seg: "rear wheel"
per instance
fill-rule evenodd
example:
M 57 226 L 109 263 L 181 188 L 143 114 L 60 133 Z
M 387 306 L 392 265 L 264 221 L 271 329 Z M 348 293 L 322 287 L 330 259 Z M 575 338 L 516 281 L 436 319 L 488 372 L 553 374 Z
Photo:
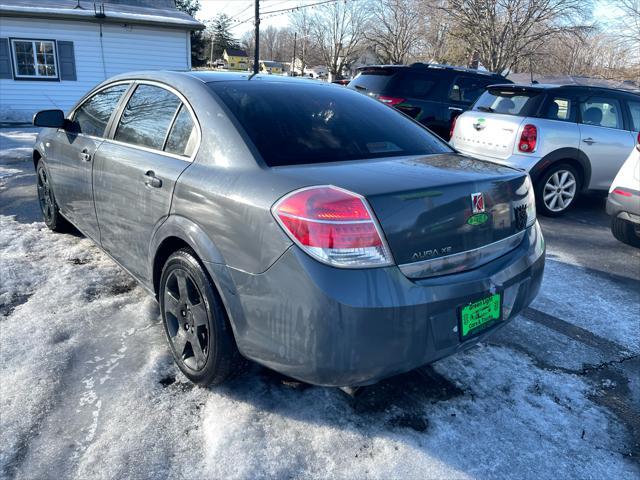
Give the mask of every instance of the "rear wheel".
M 66 231 L 69 225 L 67 221 L 61 215 L 52 189 L 48 171 L 45 166 L 43 161 L 39 161 L 37 167 L 37 191 L 39 204 L 43 217 L 45 223 L 50 230 L 57 232 Z
M 536 186 L 536 190 L 537 208 L 540 213 L 546 216 L 559 216 L 564 214 L 574 203 L 579 191 L 580 183 L 580 175 L 574 167 L 568 164 L 559 164 L 551 167 L 542 174 Z
M 625 244 L 640 248 L 640 226 L 637 226 L 628 221 L 615 217 L 611 221 L 611 230 L 614 237 Z
M 160 308 L 167 337 L 176 363 L 182 372 L 193 382 L 204 385 L 221 383 L 242 366 L 243 360 L 238 351 L 227 318 L 224 308 L 207 275 L 192 251 L 187 249 L 182 249 L 171 255 L 165 264 L 160 282 L 159 294 Z

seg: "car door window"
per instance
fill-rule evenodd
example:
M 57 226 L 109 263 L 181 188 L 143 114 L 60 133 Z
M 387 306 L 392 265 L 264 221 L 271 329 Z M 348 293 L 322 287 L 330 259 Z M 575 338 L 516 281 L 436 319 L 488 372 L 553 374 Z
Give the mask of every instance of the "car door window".
M 453 101 L 467 103 L 472 103 L 483 93 L 487 86 L 493 82 L 488 82 L 487 80 L 470 77 L 457 77 L 454 82 L 449 92 L 449 99 Z
M 547 104 L 543 117 L 547 119 L 564 121 L 575 122 L 575 113 L 572 100 L 566 97 L 556 96 L 550 99 Z
M 140 84 L 129 100 L 120 118 L 114 139 L 123 142 L 159 150 L 163 149 L 165 138 L 181 102 L 177 96 L 163 88 L 152 85 Z
M 108 122 L 122 95 L 129 87 L 129 84 L 120 84 L 102 90 L 95 94 L 87 100 L 76 110 L 73 120 L 77 133 L 81 133 L 97 137 L 103 137 Z
M 623 129 L 623 123 L 620 103 L 617 99 L 598 97 L 590 97 L 580 104 L 581 119 L 583 124 L 618 129 Z
M 184 156 L 191 156 L 196 146 L 197 133 L 189 110 L 183 105 L 182 105 L 170 131 L 166 141 L 165 151 L 171 153 Z
M 632 124 L 631 126 L 633 131 L 638 132 L 640 131 L 640 102 L 629 101 L 628 105 L 631 116 Z

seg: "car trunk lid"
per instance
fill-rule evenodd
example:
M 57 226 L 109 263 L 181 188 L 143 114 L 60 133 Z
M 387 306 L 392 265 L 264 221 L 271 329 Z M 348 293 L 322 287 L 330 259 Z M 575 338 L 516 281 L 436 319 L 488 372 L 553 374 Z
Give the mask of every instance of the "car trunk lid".
M 273 168 L 274 172 L 301 180 L 300 186 L 313 185 L 334 185 L 362 195 L 367 199 L 385 235 L 395 261 L 399 265 L 410 264 L 443 258 L 486 247 L 519 234 L 525 228 L 516 210 L 527 202 L 527 190 L 526 173 L 492 163 L 468 158 L 453 154 L 435 155 L 349 162 L 341 162 Z M 498 248 L 498 253 L 502 254 L 514 247 L 504 244 L 504 249 Z M 482 198 L 483 204 L 478 204 L 477 198 Z

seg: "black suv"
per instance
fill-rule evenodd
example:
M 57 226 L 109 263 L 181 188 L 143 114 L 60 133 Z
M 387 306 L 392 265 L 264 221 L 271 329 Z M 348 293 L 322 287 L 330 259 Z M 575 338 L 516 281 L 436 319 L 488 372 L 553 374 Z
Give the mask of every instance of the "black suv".
M 357 70 L 358 74 L 347 86 L 375 98 L 394 107 L 418 121 L 447 141 L 450 137 L 451 122 L 456 116 L 470 108 L 473 103 L 489 85 L 511 83 L 500 75 L 466 68 L 435 64 L 415 63 L 409 66 L 403 65 L 378 65 L 362 67 Z

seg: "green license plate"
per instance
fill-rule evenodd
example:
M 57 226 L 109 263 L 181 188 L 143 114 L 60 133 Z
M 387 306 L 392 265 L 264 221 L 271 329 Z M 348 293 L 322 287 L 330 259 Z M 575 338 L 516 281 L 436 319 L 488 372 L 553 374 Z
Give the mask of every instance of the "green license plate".
M 462 338 L 481 329 L 489 323 L 500 319 L 501 311 L 501 299 L 500 294 L 495 294 L 462 307 L 460 315 L 461 321 L 461 328 Z

